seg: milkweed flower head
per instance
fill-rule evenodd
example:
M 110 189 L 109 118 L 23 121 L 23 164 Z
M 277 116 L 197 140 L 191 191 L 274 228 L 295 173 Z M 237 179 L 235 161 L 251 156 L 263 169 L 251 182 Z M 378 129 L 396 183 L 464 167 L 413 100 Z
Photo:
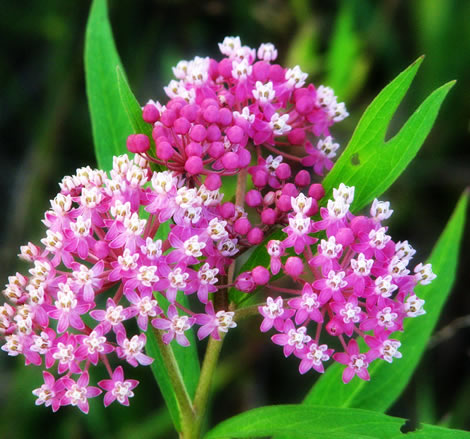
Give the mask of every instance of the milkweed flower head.
M 276 176 L 276 170 L 284 157 L 293 157 L 294 161 L 313 168 L 317 174 L 322 175 L 325 169 L 331 169 L 333 158 L 339 145 L 333 142 L 329 129 L 334 123 L 339 122 L 348 116 L 344 103 L 339 103 L 331 88 L 323 86 L 317 88 L 312 84 L 306 85 L 307 76 L 300 67 L 286 68 L 276 63 L 277 50 L 271 43 L 264 43 L 256 50 L 243 45 L 239 37 L 227 37 L 218 46 L 224 58 L 218 59 L 196 57 L 189 61 L 181 61 L 172 69 L 175 77 L 164 89 L 170 100 L 164 105 L 151 100 L 143 107 L 143 119 L 153 126 L 153 143 L 135 135 L 130 136 L 128 146 L 131 152 L 143 153 L 149 161 L 163 165 L 180 174 L 186 174 L 197 181 L 201 175 L 234 175 L 242 169 L 249 167 L 255 158 L 259 164 L 252 171 L 256 186 L 268 185 L 276 189 L 280 187 L 280 181 L 289 177 L 288 165 L 284 163 Z M 292 155 L 288 149 L 296 150 Z
M 231 313 L 220 310 L 215 314 L 209 297 L 218 291 L 217 285 L 240 248 L 250 245 L 246 234 L 235 231 L 234 224 L 243 213 L 242 208 L 220 217 L 222 195 L 218 189 L 210 190 L 205 187 L 186 187 L 182 178 L 171 171 L 151 172 L 147 163 L 137 156 L 133 161 L 126 156 L 114 157 L 114 164 L 109 176 L 98 170 L 80 168 L 75 175 L 62 179 L 60 192 L 51 202 L 51 209 L 45 213 L 46 237 L 41 240 L 42 246 L 30 244 L 21 248 L 20 257 L 32 264 L 27 275 L 17 274 L 11 277 L 3 292 L 9 302 L 0 307 L 1 333 L 5 341 L 1 349 L 11 356 L 23 356 L 26 363 L 50 369 L 57 368 L 57 379 L 48 371 L 44 372 L 44 384 L 32 393 L 37 396 L 37 403 L 49 406 L 55 411 L 62 405 L 75 405 L 84 412 L 88 411 L 88 399 L 102 392 L 96 387 L 88 387 L 90 368 L 102 362 L 109 367 L 109 362 L 119 359 L 133 367 L 150 365 L 154 360 L 145 353 L 146 332 L 136 333 L 130 321 L 135 320 L 141 332 L 153 327 L 161 330 L 163 341 L 168 344 L 174 339 L 182 346 L 190 345 L 185 333 L 194 324 L 212 328 L 204 335 L 219 338 L 219 331 L 224 332 L 236 326 Z M 120 365 L 110 376 L 110 380 L 103 380 L 98 384 L 106 391 L 105 406 L 115 401 L 127 406 L 138 381 L 124 379 L 124 369 Z M 180 304 L 178 292 L 195 296 L 203 309 L 209 303 L 208 314 L 191 312 Z M 161 239 L 157 238 L 162 219 L 171 223 Z M 170 304 L 165 313 L 159 302 L 163 301 Z
M 152 139 L 141 133 L 129 135 L 126 146 L 135 156 L 115 156 L 110 173 L 88 167 L 79 168 L 74 175 L 64 177 L 43 222 L 47 229 L 40 245 L 30 243 L 21 247 L 19 257 L 31 265 L 27 273 L 10 276 L 3 292 L 8 302 L 0 307 L 0 334 L 5 342 L 0 348 L 11 356 L 22 356 L 27 364 L 43 367 L 43 384 L 33 391 L 37 402 L 55 410 L 70 404 L 88 413 L 88 399 L 104 392 L 104 404 L 128 404 L 139 382 L 125 378 L 124 366 L 145 367 L 155 361 L 145 349 L 150 330 L 166 344 L 190 345 L 189 332 L 196 328 L 198 340 L 210 337 L 218 341 L 238 324 L 235 303 L 227 304 L 229 287 L 249 294 L 257 290 L 278 291 L 259 305 L 262 332 L 275 331 L 271 341 L 283 347 L 284 355 L 298 357 L 300 373 L 324 371 L 324 364 L 331 359 L 345 365 L 344 383 L 356 376 L 368 380 L 368 365 L 380 357 L 389 363 L 400 356 L 400 343 L 391 336 L 403 328 L 403 319 L 424 314 L 424 302 L 412 290 L 417 283 L 428 284 L 435 277 L 429 264 L 417 264 L 412 274 L 408 266 L 415 252 L 407 241 L 394 243 L 383 223 L 392 213 L 389 203 L 374 200 L 369 216 L 354 216 L 350 211 L 355 189 L 341 184 L 327 202 L 319 178 L 332 167 L 338 147 L 329 129 L 349 115 L 329 87 L 306 84 L 307 76 L 298 65 L 287 69 L 275 63 L 278 53 L 273 45 L 265 42 L 256 50 L 243 45 L 238 37 L 226 37 L 219 46 L 223 59 L 200 58 L 179 62 L 173 69 L 175 78 L 164 88 L 169 100 L 164 104 L 150 100 L 142 109 L 143 120 L 152 125 Z M 254 246 L 264 245 L 271 261 L 269 268 L 258 266 L 234 276 L 234 259 Z M 237 174 L 242 183 L 249 174 L 251 186 L 239 185 L 235 199 L 224 199 L 222 179 Z M 275 286 L 273 277 L 282 274 L 293 279 L 296 289 Z M 103 362 L 110 377 L 93 384 L 94 367 Z M 344 353 L 324 342 L 325 332 L 338 339 Z M 361 353 L 354 337 L 363 338 L 370 350 Z M 277 239 L 264 240 L 277 229 Z M 121 362 L 112 370 L 111 363 Z
M 412 271 L 408 268 L 415 252 L 408 242 L 394 242 L 382 222 L 392 214 L 389 204 L 374 199 L 369 216 L 355 216 L 349 210 L 354 198 L 354 188 L 342 184 L 333 191 L 333 199 L 325 202 L 326 207 L 321 207 L 317 216 L 312 218 L 308 213 L 316 199 L 307 197 L 302 193 L 291 197 L 291 209 L 286 211 L 282 221 L 287 225 L 283 230 L 285 238 L 267 242 L 267 252 L 271 259 L 271 277 L 283 271 L 286 276 L 294 277 L 297 288 L 278 287 L 272 281 L 268 285 L 268 291 L 278 291 L 283 294 L 276 297 L 269 296 L 265 305 L 259 306 L 259 312 L 263 318 L 260 329 L 264 333 L 274 328 L 276 334 L 271 337 L 274 343 L 283 347 L 285 357 L 293 355 L 300 359 L 299 370 L 302 374 L 312 369 L 322 373 L 324 369 L 323 362 L 331 359 L 345 365 L 343 380 L 347 384 L 356 374 L 360 379 L 369 380 L 368 366 L 378 358 L 390 362 L 402 356 L 398 349 L 401 343 L 393 338 L 393 334 L 403 330 L 403 320 L 425 314 L 424 301 L 417 296 L 413 289 L 419 284 L 426 285 L 436 277 L 429 264 L 418 263 Z M 356 338 L 362 338 L 368 348 L 361 353 Z M 324 340 L 333 337 L 339 339 L 329 347 Z M 246 278 L 249 273 L 241 273 L 241 277 Z M 302 255 L 303 259 L 290 254 Z

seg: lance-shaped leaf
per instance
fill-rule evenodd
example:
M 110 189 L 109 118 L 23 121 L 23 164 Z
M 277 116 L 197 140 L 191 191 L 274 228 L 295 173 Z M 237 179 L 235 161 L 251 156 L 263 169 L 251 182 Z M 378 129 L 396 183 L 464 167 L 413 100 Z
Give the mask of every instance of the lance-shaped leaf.
M 280 405 L 263 407 L 251 410 L 222 422 L 205 435 L 205 439 L 248 438 L 271 436 L 275 434 L 280 434 L 284 437 L 291 439 L 393 439 L 414 437 L 452 439 L 470 439 L 470 433 L 458 430 L 452 430 L 423 424 L 417 432 L 403 434 L 400 429 L 405 423 L 404 419 L 393 417 L 367 410 L 338 408 L 319 406 L 308 407 L 300 405 Z
M 121 99 L 121 103 L 128 117 L 129 121 L 132 126 L 132 131 L 135 133 L 141 133 L 147 135 L 152 142 L 152 126 L 144 121 L 142 117 L 142 109 L 138 102 L 129 85 L 125 75 L 121 67 L 117 65 L 116 71 L 118 87 Z
M 341 377 L 344 366 L 337 363 L 331 365 L 323 376 L 319 379 L 305 399 L 304 404 L 326 404 L 330 406 L 363 408 L 379 411 L 386 411 L 399 396 L 409 381 L 424 351 L 454 282 L 456 274 L 461 239 L 463 234 L 468 198 L 468 193 L 465 193 L 459 201 L 450 219 L 433 250 L 429 260 L 437 277 L 430 285 L 420 285 L 415 288 L 416 295 L 425 300 L 426 315 L 405 319 L 403 332 L 394 333 L 392 338 L 400 340 L 402 344 L 400 350 L 404 358 L 394 360 L 392 364 L 379 360 L 375 361 L 369 368 L 371 378 L 370 383 L 356 378 L 347 385 L 342 383 Z
M 389 124 L 396 110 L 407 91 L 423 59 L 419 59 L 399 75 L 387 86 L 383 89 L 366 110 L 359 122 L 347 147 L 323 182 L 326 192 L 325 200 L 331 198 L 333 188 L 338 187 L 341 182 L 349 186 L 356 186 L 355 197 L 352 210 L 357 210 L 369 203 L 384 192 L 399 176 L 416 155 L 432 127 L 442 102 L 455 81 L 450 82 L 437 89 L 425 100 L 393 138 L 385 142 L 385 138 Z
M 124 71 L 114 42 L 109 20 L 106 0 L 94 0 L 92 4 L 86 30 L 85 51 L 85 70 L 86 88 L 92 125 L 93 138 L 98 165 L 101 169 L 108 170 L 112 169 L 112 157 L 127 152 L 126 143 L 127 136 L 132 133 L 132 128 L 127 115 L 121 103 L 116 73 L 116 66 Z

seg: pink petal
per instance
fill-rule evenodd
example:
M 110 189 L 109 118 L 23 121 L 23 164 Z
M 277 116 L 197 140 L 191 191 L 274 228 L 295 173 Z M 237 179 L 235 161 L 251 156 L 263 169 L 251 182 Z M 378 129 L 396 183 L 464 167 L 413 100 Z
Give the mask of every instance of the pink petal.
M 347 367 L 343 372 L 342 379 L 345 384 L 346 384 L 354 377 L 355 373 L 353 369 L 349 367 Z

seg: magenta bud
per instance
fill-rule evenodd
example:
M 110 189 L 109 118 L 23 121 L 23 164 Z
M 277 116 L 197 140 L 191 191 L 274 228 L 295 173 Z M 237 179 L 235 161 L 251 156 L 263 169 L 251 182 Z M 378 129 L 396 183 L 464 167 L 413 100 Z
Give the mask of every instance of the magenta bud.
M 239 166 L 239 158 L 237 154 L 233 152 L 227 152 L 221 157 L 222 164 L 226 170 L 234 170 L 238 168 Z
M 242 148 L 238 150 L 239 163 L 239 167 L 242 168 L 244 168 L 250 164 L 251 160 L 251 155 L 249 151 L 245 148 Z
M 339 322 L 335 319 L 333 319 L 329 321 L 329 322 L 326 326 L 327 331 L 330 335 L 335 336 L 341 335 L 344 331 L 342 326 L 340 322 Z
M 290 178 L 291 176 L 291 170 L 290 166 L 286 163 L 282 163 L 276 168 L 275 172 L 276 176 L 281 180 L 286 180 Z
M 232 78 L 232 60 L 228 59 L 229 58 L 224 58 L 219 62 L 218 66 L 219 74 L 224 77 L 227 78 Z
M 308 195 L 313 198 L 317 200 L 320 200 L 325 194 L 325 192 L 323 186 L 319 183 L 315 183 L 310 186 L 308 191 Z
M 216 99 L 212 98 L 205 98 L 202 102 L 201 104 L 201 108 L 204 110 L 209 107 L 212 106 L 216 106 L 214 107 L 218 108 L 218 103 Z
M 160 137 L 165 136 L 166 138 L 166 133 L 167 131 L 163 126 L 159 124 L 160 125 L 155 126 L 152 131 L 152 136 L 155 140 L 159 138 Z
M 180 113 L 181 116 L 186 118 L 189 122 L 193 122 L 196 120 L 199 107 L 197 104 L 190 104 L 181 108 Z
M 246 235 L 250 230 L 252 226 L 250 222 L 247 218 L 243 217 L 235 221 L 234 225 L 234 229 L 236 233 L 238 233 L 242 235 Z
M 187 172 L 192 175 L 195 175 L 200 174 L 203 169 L 203 163 L 201 158 L 197 156 L 190 156 L 185 163 L 184 167 Z
M 297 174 L 295 178 L 295 183 L 297 186 L 304 187 L 309 185 L 311 181 L 311 177 L 307 170 L 302 170 L 297 173 Z
M 262 230 L 256 227 L 250 230 L 247 235 L 248 242 L 252 245 L 256 245 L 260 244 L 263 240 L 264 236 L 264 234 Z
M 318 211 L 319 210 L 318 206 L 318 202 L 313 197 L 312 199 L 312 204 L 310 208 L 306 213 L 307 216 L 311 216 L 315 215 Z
M 254 281 L 257 285 L 266 285 L 269 281 L 270 277 L 270 273 L 269 272 L 265 267 L 261 266 L 256 266 L 252 271 L 252 277 Z
M 235 207 L 233 203 L 229 202 L 225 202 L 225 203 L 219 206 L 219 211 L 221 215 L 224 219 L 228 219 L 233 217 L 235 214 Z
M 275 223 L 277 218 L 276 210 L 269 208 L 262 210 L 261 217 L 261 221 L 265 224 L 271 225 Z
M 353 231 L 349 228 L 348 227 L 344 227 L 339 229 L 335 235 L 336 241 L 336 242 L 340 244 L 344 247 L 351 245 L 354 241 L 355 239 Z
M 128 150 L 136 154 L 142 153 L 146 151 L 150 148 L 150 141 L 148 137 L 144 134 L 131 134 L 127 139 L 126 145 Z
M 160 114 L 156 106 L 152 104 L 146 104 L 144 107 L 142 116 L 144 121 L 148 123 L 155 123 L 160 118 Z
M 192 128 L 190 132 L 190 137 L 193 141 L 200 142 L 201 142 L 205 139 L 206 135 L 206 130 L 204 126 L 200 124 L 195 124 Z
M 370 231 L 373 227 L 373 225 L 370 219 L 364 216 L 357 216 L 351 220 L 350 227 L 356 236 L 362 233 L 369 233 Z
M 296 128 L 288 132 L 287 138 L 288 136 L 288 141 L 293 145 L 302 145 L 304 142 L 306 138 L 306 134 L 304 129 L 300 128 Z
M 219 116 L 219 124 L 223 126 L 228 126 L 232 121 L 232 112 L 227 108 L 223 108 L 219 110 L 218 118 Z
M 253 184 L 257 187 L 262 188 L 267 185 L 268 181 L 269 174 L 265 170 L 259 169 L 253 173 L 252 178 Z
M 218 120 L 218 115 L 219 111 L 217 106 L 213 105 L 211 105 L 204 109 L 203 116 L 204 120 L 209 123 L 216 123 Z
M 226 134 L 231 143 L 239 144 L 243 139 L 244 135 L 244 130 L 240 127 L 236 125 L 235 125 L 226 130 Z
M 290 256 L 286 261 L 285 266 L 284 268 L 286 273 L 295 279 L 299 277 L 302 274 L 303 270 L 303 263 L 302 261 L 299 257 L 295 256 Z
M 184 99 L 179 97 L 176 97 L 172 99 L 166 104 L 166 108 L 174 111 L 176 116 L 177 118 L 178 116 L 180 111 L 183 107 L 187 105 L 187 103 Z
M 248 191 L 245 196 L 245 201 L 247 205 L 251 207 L 255 207 L 261 205 L 263 201 L 262 197 L 259 191 L 253 189 L 253 190 Z
M 134 145 L 135 151 L 133 152 L 142 153 L 146 151 L 150 148 L 150 141 L 147 135 L 143 134 L 136 134 L 134 138 Z
M 196 142 L 190 142 L 185 148 L 185 152 L 188 157 L 193 156 L 199 156 L 199 158 L 202 154 L 202 145 Z
M 281 82 L 285 81 L 285 71 L 283 67 L 277 64 L 273 64 L 275 65 L 270 65 L 269 75 L 269 79 L 274 82 Z
M 221 178 L 218 174 L 212 173 L 207 176 L 203 184 L 207 187 L 206 188 L 212 191 L 220 188 L 222 184 Z
M 273 191 L 269 191 L 271 192 L 266 193 L 263 199 L 263 202 L 265 206 L 267 206 L 271 205 L 275 202 L 276 198 L 275 194 Z
M 288 195 L 292 197 L 296 197 L 297 196 L 299 192 L 295 185 L 291 183 L 287 183 L 283 188 L 282 190 L 282 194 L 284 195 Z
M 164 141 L 157 143 L 156 151 L 157 157 L 164 161 L 168 160 L 173 156 L 175 152 L 171 144 L 165 141 Z
M 295 104 L 297 112 L 303 115 L 306 114 L 311 113 L 314 108 L 314 101 L 312 97 L 310 96 L 302 96 L 298 100 L 297 99 Z
M 264 61 L 259 61 L 254 64 L 253 65 L 253 71 L 252 69 L 254 79 L 263 83 L 267 82 L 269 76 L 270 68 L 270 64 Z
M 237 278 L 235 282 L 235 287 L 239 290 L 247 293 L 252 291 L 255 289 L 256 285 L 253 279 L 251 272 L 245 272 L 240 274 Z
M 288 212 L 292 209 L 291 200 L 291 196 L 287 195 L 281 195 L 278 199 L 276 203 L 276 206 L 280 211 L 284 212 Z
M 209 154 L 212 158 L 217 159 L 221 157 L 224 154 L 225 150 L 224 144 L 221 142 L 213 142 L 209 148 L 208 151 Z
M 176 134 L 180 134 L 182 135 L 186 134 L 189 130 L 191 125 L 189 121 L 185 118 L 183 117 L 179 117 L 181 118 L 176 119 L 173 124 L 173 128 Z
M 107 243 L 105 241 L 99 240 L 100 241 L 96 241 L 93 249 L 95 255 L 98 259 L 102 259 L 106 258 L 109 254 L 109 247 Z
M 212 142 L 220 140 L 221 136 L 221 132 L 218 126 L 214 124 L 211 124 L 207 129 L 206 140 Z
M 176 119 L 176 113 L 175 111 L 170 109 L 166 109 L 161 115 L 160 121 L 167 127 L 171 127 Z

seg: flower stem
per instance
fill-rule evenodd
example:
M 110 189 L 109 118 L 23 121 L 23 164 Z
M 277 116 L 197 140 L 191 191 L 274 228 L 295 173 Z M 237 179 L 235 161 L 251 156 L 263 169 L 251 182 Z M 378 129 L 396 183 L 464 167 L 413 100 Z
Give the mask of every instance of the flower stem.
M 168 376 L 171 382 L 180 411 L 181 415 L 181 426 L 183 437 L 186 439 L 186 435 L 185 432 L 190 431 L 194 422 L 195 414 L 193 406 L 182 377 L 181 372 L 173 352 L 171 346 L 164 343 L 162 339 L 162 331 L 154 328 L 155 336 Z
M 207 407 L 208 399 L 213 377 L 220 353 L 222 347 L 224 334 L 222 332 L 221 336 L 221 340 L 216 340 L 210 337 L 208 343 L 202 366 L 199 380 L 194 399 L 193 404 L 195 412 L 195 417 L 190 434 L 184 439 L 198 439 L 200 435 L 202 425 Z

